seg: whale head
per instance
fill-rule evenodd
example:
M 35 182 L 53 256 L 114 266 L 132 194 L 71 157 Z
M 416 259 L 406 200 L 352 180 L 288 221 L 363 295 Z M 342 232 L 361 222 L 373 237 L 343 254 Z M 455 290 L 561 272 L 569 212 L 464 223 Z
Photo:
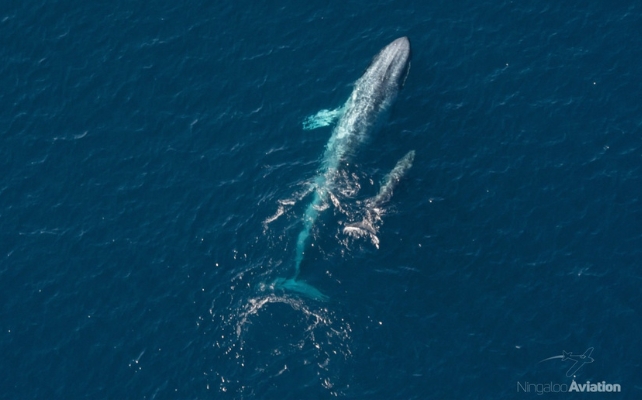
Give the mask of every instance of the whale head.
M 362 79 L 370 81 L 378 81 L 379 85 L 388 92 L 392 90 L 397 91 L 402 87 L 408 73 L 410 64 L 411 52 L 410 42 L 408 38 L 404 36 L 395 40 L 382 49 L 374 58 Z
M 407 37 L 401 37 L 388 44 L 374 58 L 362 77 L 357 80 L 350 100 L 356 114 L 361 117 L 369 109 L 373 110 L 376 116 L 380 111 L 388 108 L 393 102 L 404 83 L 409 70 L 411 53 L 410 42 Z M 377 120 L 366 117 L 360 119 L 369 123 Z M 348 111 L 347 116 L 353 115 Z
M 409 71 L 411 52 L 410 41 L 406 36 L 397 39 L 384 48 L 381 52 L 386 54 L 386 58 L 388 60 L 388 67 L 386 75 L 386 79 L 393 81 L 400 87 L 402 87 Z

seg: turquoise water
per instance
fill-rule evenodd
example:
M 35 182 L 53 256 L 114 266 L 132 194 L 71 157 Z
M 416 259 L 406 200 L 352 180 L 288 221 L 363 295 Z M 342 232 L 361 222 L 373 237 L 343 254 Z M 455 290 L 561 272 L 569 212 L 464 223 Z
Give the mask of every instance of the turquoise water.
M 642 8 L 638 3 L 524 2 L 363 2 L 283 4 L 171 2 L 27 2 L 0 6 L 1 101 L 0 256 L 0 392 L 2 398 L 417 398 L 512 398 L 538 395 L 518 392 L 518 383 L 620 383 L 620 398 L 639 398 L 642 260 L 642 108 L 639 103 L 642 71 Z M 299 276 L 330 298 L 323 303 L 272 288 L 269 282 L 293 275 L 297 235 L 332 127 L 304 131 L 303 120 L 319 110 L 341 107 L 373 56 L 385 45 L 404 34 L 411 39 L 413 55 L 409 76 L 386 122 L 363 145 L 345 170 L 338 202 L 324 208 L 313 227 Z M 413 165 L 396 188 L 378 223 L 378 249 L 369 238 L 344 235 L 343 227 L 364 217 L 364 201 L 377 194 L 382 179 L 410 149 L 416 152 Z M 570 361 L 543 360 L 569 351 L 579 355 L 592 346 L 594 361 L 567 378 Z

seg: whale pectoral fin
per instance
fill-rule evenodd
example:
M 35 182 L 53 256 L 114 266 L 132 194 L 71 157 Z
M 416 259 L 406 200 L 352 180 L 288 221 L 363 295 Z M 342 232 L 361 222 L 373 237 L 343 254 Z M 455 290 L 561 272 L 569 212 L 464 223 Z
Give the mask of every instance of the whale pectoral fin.
M 333 110 L 324 109 L 312 116 L 307 117 L 303 122 L 303 126 L 304 130 L 310 130 L 318 128 L 327 126 L 331 124 L 339 118 L 343 113 L 345 107 L 341 107 Z

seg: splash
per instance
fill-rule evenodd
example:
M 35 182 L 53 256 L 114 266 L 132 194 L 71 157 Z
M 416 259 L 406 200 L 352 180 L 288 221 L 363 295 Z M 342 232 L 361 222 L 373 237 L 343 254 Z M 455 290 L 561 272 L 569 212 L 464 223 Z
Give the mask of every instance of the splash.
M 345 385 L 341 381 L 341 371 L 348 367 L 352 356 L 351 343 L 352 326 L 320 303 L 307 304 L 302 298 L 265 292 L 248 298 L 242 298 L 226 307 L 221 307 L 221 298 L 211 307 L 212 320 L 216 323 L 214 348 L 218 365 L 227 367 L 208 370 L 209 383 L 220 391 L 240 397 L 252 397 L 271 387 L 288 382 L 295 369 L 297 376 L 303 376 L 311 385 L 315 382 L 318 387 L 334 396 L 340 395 Z M 216 313 L 224 309 L 228 310 L 225 316 Z M 259 371 L 262 379 L 255 379 Z M 249 381 L 254 382 L 251 386 L 246 385 Z

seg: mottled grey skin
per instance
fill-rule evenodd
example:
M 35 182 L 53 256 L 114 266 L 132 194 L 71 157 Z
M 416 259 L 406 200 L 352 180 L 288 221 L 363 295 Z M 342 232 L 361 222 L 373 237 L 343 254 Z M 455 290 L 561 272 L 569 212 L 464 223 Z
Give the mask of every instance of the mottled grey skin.
M 384 178 L 383 183 L 377 195 L 373 198 L 366 201 L 366 206 L 369 208 L 377 208 L 388 202 L 392 196 L 394 190 L 403 176 L 412 166 L 415 155 L 415 151 L 411 150 L 401 159 L 397 163 L 391 172 Z
M 345 225 L 343 232 L 358 237 L 365 236 L 369 236 L 375 246 L 379 248 L 379 240 L 376 236 L 378 232 L 378 226 L 381 221 L 381 217 L 384 212 L 383 206 L 390 200 L 396 187 L 406 173 L 412 166 L 416 151 L 412 150 L 399 160 L 391 172 L 385 176 L 379 191 L 377 195 L 365 201 L 365 214 L 363 220 L 359 222 L 351 223 Z

